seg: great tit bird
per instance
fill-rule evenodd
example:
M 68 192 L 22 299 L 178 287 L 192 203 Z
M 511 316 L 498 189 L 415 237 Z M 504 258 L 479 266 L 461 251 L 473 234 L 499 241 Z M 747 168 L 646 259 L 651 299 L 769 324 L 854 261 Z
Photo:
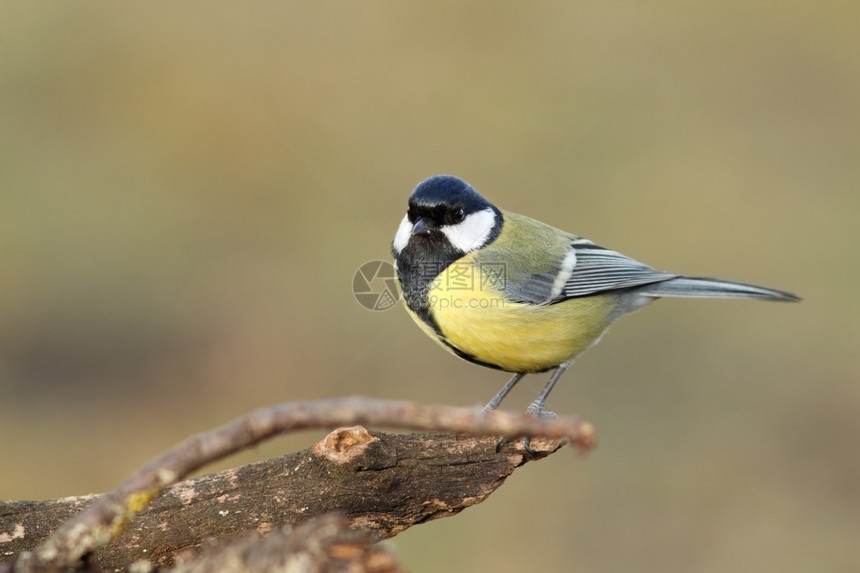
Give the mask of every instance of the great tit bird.
M 493 411 L 524 375 L 554 370 L 544 388 L 526 411 L 541 416 L 549 392 L 577 355 L 595 344 L 613 321 L 662 297 L 745 298 L 778 301 L 800 301 L 794 294 L 756 286 L 709 278 L 694 278 L 657 270 L 588 240 L 493 205 L 460 178 L 441 174 L 419 183 L 409 198 L 407 211 L 391 244 L 395 267 L 407 311 L 423 331 L 449 351 L 469 361 L 515 374 L 484 408 Z

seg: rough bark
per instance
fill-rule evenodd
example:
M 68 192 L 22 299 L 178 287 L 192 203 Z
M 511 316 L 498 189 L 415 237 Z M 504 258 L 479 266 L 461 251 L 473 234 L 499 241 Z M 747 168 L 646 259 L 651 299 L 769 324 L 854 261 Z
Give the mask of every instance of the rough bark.
M 194 554 L 211 539 L 228 540 L 248 531 L 266 533 L 287 524 L 296 525 L 334 511 L 344 514 L 351 528 L 369 531 L 379 538 L 390 537 L 413 525 L 453 514 L 480 502 L 501 485 L 516 468 L 531 460 L 542 458 L 560 448 L 560 441 L 537 439 L 530 444 L 534 454 L 526 453 L 519 441 L 506 444 L 496 453 L 496 438 L 416 434 L 405 435 L 367 432 L 362 428 L 338 429 L 311 449 L 181 482 L 172 486 L 140 513 L 120 535 L 94 554 L 91 562 L 105 569 L 122 568 L 141 558 L 160 568 L 171 565 L 177 556 Z M 93 495 L 38 502 L 0 502 L 0 532 L 12 539 L 2 544 L 5 557 L 33 549 L 61 524 L 103 496 Z
M 560 448 L 562 435 L 586 449 L 594 442 L 590 425 L 569 419 L 548 420 L 502 413 L 481 414 L 472 409 L 447 408 L 353 398 L 329 401 L 289 404 L 260 411 L 214 431 L 190 439 L 144 467 L 109 494 L 35 502 L 0 502 L 0 562 L 0 572 L 63 570 L 81 566 L 83 557 L 94 567 L 108 569 L 125 568 L 137 560 L 139 570 L 174 565 L 178 556 L 195 557 L 216 538 L 220 548 L 250 533 L 285 535 L 283 525 L 296 526 L 336 511 L 350 527 L 378 538 L 390 537 L 415 524 L 455 514 L 466 507 L 481 502 L 521 464 L 548 455 Z M 531 453 L 517 440 L 498 446 L 496 437 L 477 437 L 458 434 L 390 434 L 370 432 L 361 426 L 337 429 L 312 448 L 297 453 L 185 481 L 177 482 L 200 466 L 283 431 L 358 419 L 408 427 L 463 429 L 492 434 L 546 436 L 532 439 Z M 353 556 L 369 555 L 360 545 L 331 542 Z M 315 538 L 304 534 L 298 540 Z
M 351 529 L 348 520 L 339 515 L 326 515 L 308 522 L 294 529 L 286 527 L 271 532 L 267 535 L 251 534 L 235 542 L 225 543 L 218 540 L 212 541 L 200 557 L 186 560 L 180 557 L 176 566 L 169 569 L 169 573 L 257 573 L 293 571 L 305 573 L 339 572 L 360 573 L 401 573 L 405 571 L 397 562 L 393 555 L 376 542 L 372 534 Z

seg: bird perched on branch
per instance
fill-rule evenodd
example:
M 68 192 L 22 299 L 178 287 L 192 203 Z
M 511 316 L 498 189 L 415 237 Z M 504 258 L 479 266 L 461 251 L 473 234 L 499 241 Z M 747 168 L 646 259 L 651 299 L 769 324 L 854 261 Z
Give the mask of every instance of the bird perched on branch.
M 480 365 L 515 373 L 484 408 L 493 411 L 524 375 L 554 370 L 543 390 L 526 411 L 540 416 L 550 391 L 578 354 L 595 344 L 613 321 L 662 297 L 743 298 L 777 301 L 799 301 L 799 297 L 783 291 L 717 279 L 688 277 L 655 269 L 588 240 L 493 205 L 460 178 L 441 174 L 419 183 L 410 196 L 407 210 L 392 243 L 396 271 L 407 311 L 426 334 L 457 356 Z

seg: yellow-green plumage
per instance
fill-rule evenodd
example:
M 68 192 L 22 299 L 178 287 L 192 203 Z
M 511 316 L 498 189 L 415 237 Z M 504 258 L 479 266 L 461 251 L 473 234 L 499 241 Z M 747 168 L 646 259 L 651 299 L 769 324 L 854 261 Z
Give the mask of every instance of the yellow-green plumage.
M 570 299 L 556 304 L 538 304 L 515 302 L 507 299 L 502 290 L 507 283 L 518 284 L 531 275 L 557 272 L 555 268 L 547 266 L 546 261 L 561 261 L 575 237 L 532 219 L 507 211 L 502 211 L 506 228 L 496 241 L 485 248 L 467 254 L 450 265 L 432 282 L 428 295 L 430 311 L 447 343 L 440 341 L 435 331 L 410 310 L 410 314 L 423 331 L 447 348 L 449 344 L 480 361 L 510 372 L 541 372 L 567 362 L 594 343 L 609 324 L 616 296 L 609 294 Z M 527 255 L 536 252 L 549 253 L 540 260 Z
M 542 372 L 569 361 L 597 341 L 605 329 L 614 306 L 611 295 L 604 295 L 570 300 L 552 305 L 536 305 L 506 302 L 492 308 L 468 306 L 469 299 L 492 302 L 498 297 L 494 292 L 451 292 L 441 288 L 431 290 L 431 296 L 463 304 L 460 308 L 452 305 L 440 306 L 433 314 L 448 344 L 480 361 L 510 372 Z M 410 311 L 411 315 L 426 333 L 438 341 L 436 334 Z

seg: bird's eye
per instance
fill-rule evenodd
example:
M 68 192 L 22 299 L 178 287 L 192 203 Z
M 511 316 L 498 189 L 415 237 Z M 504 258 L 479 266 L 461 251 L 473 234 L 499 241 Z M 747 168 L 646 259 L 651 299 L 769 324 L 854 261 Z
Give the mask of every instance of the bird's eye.
M 455 223 L 461 223 L 465 218 L 465 212 L 463 208 L 456 210 L 453 214 L 453 219 Z

